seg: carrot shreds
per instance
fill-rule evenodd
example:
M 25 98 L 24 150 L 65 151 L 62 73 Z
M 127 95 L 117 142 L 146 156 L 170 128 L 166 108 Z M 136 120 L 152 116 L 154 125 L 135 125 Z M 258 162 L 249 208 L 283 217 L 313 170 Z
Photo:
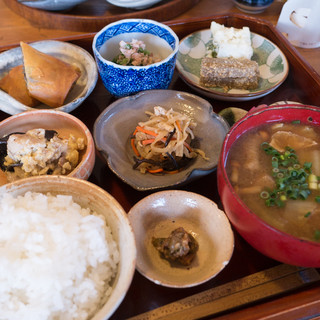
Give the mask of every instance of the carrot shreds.
M 175 122 L 177 126 L 179 131 L 182 131 L 180 124 L 180 121 L 176 120 Z
M 174 170 L 172 171 L 164 171 L 167 173 L 171 174 L 175 174 L 179 172 L 179 170 Z
M 192 152 L 193 151 L 189 144 L 185 142 L 184 141 L 184 146 L 190 151 L 188 152 Z
M 137 130 L 145 133 L 149 135 L 155 136 L 159 135 L 157 133 L 150 130 L 147 130 L 140 126 L 137 126 L 136 129 Z
M 137 157 L 140 157 L 140 155 L 135 145 L 135 140 L 133 137 L 131 140 L 131 146 L 134 152 Z
M 156 140 L 157 139 L 146 139 L 141 141 L 143 145 L 147 145 L 150 144 Z M 158 141 L 165 142 L 166 141 L 165 138 L 163 138 Z
M 158 173 L 163 172 L 163 168 L 159 168 L 157 169 L 148 169 L 146 170 L 150 173 Z
M 147 140 L 142 140 L 142 144 L 145 145 L 150 144 L 156 140 L 154 139 L 145 139 Z

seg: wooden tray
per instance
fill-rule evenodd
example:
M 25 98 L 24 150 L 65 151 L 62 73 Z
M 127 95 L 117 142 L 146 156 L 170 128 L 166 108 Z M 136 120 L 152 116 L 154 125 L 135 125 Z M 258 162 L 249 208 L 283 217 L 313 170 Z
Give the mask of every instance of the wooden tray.
M 43 28 L 60 29 L 87 32 L 97 32 L 109 23 L 120 19 L 137 18 L 144 18 L 153 19 L 159 21 L 166 21 L 175 17 L 186 11 L 199 2 L 201 0 L 165 0 L 149 8 L 142 10 L 133 10 L 114 6 L 105 0 L 89 0 L 80 4 L 66 12 L 54 12 L 41 10 L 29 7 L 21 3 L 17 0 L 3 0 L 9 8 L 19 15 L 30 21 L 32 25 Z
M 268 22 L 243 15 L 236 15 L 214 16 L 184 21 L 170 21 L 166 23 L 171 26 L 181 39 L 185 36 L 195 31 L 209 28 L 211 21 L 214 20 L 225 25 L 238 27 L 249 26 L 252 31 L 260 34 L 270 39 L 281 49 L 288 59 L 290 66 L 288 78 L 278 89 L 266 96 L 255 100 L 244 102 L 233 102 L 219 101 L 206 98 L 217 112 L 227 107 L 240 107 L 249 109 L 260 104 L 269 104 L 279 101 L 295 101 L 320 106 L 320 77 L 304 60 L 285 38 Z M 197 287 L 182 289 L 167 288 L 156 285 L 136 272 L 129 290 L 122 303 L 110 319 L 126 319 L 167 304 L 230 282 L 279 265 L 279 263 L 257 252 L 235 232 L 235 249 L 231 261 L 217 277 Z M 215 319 L 225 320 L 248 319 L 256 319 L 260 318 L 276 320 L 285 319 L 298 319 L 310 317 L 320 313 L 320 285 L 316 283 L 292 290 L 288 293 L 277 294 L 271 298 L 245 304 L 216 315 Z M 138 192 L 118 179 L 111 171 L 98 154 L 93 172 L 89 180 L 98 185 L 115 197 L 127 212 L 138 201 L 152 192 Z M 97 86 L 85 102 L 77 109 L 71 113 L 84 121 L 90 130 L 92 130 L 94 122 L 103 110 L 116 99 L 107 92 L 99 79 Z M 221 205 L 217 189 L 216 173 L 214 172 L 208 175 L 181 188 L 181 189 L 201 194 Z M 189 92 L 199 95 L 184 83 L 176 72 L 169 89 Z M 67 40 L 83 47 L 91 53 L 93 34 Z M 0 120 L 5 119 L 8 115 L 0 111 Z

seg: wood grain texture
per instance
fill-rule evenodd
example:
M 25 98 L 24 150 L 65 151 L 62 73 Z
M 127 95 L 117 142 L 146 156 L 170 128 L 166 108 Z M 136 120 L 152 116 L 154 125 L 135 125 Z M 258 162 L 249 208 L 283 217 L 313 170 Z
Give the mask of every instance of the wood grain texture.
M 29 21 L 33 26 L 37 27 L 68 30 L 86 32 L 96 32 L 103 28 L 107 24 L 118 20 L 132 18 L 144 18 L 153 19 L 161 22 L 176 17 L 196 4 L 201 0 L 164 0 L 153 6 L 142 10 L 133 10 L 114 6 L 106 1 L 96 0 L 91 0 L 80 4 L 66 12 L 57 12 L 41 10 L 29 7 L 21 3 L 17 0 L 4 0 L 4 3 L 12 10 Z

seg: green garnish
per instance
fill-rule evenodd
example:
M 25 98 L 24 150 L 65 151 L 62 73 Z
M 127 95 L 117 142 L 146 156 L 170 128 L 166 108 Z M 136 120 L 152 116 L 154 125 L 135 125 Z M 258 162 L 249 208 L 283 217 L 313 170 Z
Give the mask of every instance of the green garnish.
M 265 194 L 260 198 L 266 199 L 264 203 L 268 206 L 274 206 L 283 207 L 288 199 L 296 200 L 299 199 L 307 199 L 311 192 L 308 179 L 311 174 L 312 163 L 306 161 L 302 166 L 299 162 L 295 152 L 291 147 L 286 147 L 284 152 L 279 152 L 265 141 L 261 146 L 266 153 L 267 154 L 272 156 L 271 160 L 272 168 L 272 175 L 276 184 L 276 188 L 269 193 L 269 197 L 267 199 Z M 320 203 L 320 196 L 316 197 L 316 201 Z
M 307 218 L 308 217 L 312 214 L 311 213 L 310 211 L 308 212 L 303 216 Z
M 316 241 L 319 241 L 320 239 L 320 230 L 316 230 L 314 234 L 314 237 Z

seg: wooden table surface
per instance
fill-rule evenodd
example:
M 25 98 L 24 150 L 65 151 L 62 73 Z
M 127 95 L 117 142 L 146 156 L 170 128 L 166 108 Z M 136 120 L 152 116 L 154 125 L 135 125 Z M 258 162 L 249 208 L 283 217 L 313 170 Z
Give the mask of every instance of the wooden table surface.
M 30 21 L 17 14 L 7 7 L 3 0 L 0 0 L 0 50 L 10 45 L 16 45 L 22 40 L 28 42 L 36 41 L 46 39 L 60 39 L 81 36 L 82 32 L 77 32 L 68 30 L 39 28 L 32 25 Z M 232 0 L 201 0 L 192 8 L 173 19 L 184 19 L 196 17 L 204 17 L 218 14 L 233 13 L 241 13 L 241 11 L 234 6 Z M 254 16 L 265 19 L 276 25 L 284 2 L 286 0 L 275 0 L 275 2 L 267 9 L 262 13 L 252 15 Z M 299 52 L 314 69 L 320 74 L 320 61 L 319 57 L 320 53 L 320 48 L 314 49 L 306 49 L 296 48 Z
M 244 309 L 236 310 L 229 314 L 215 317 L 216 320 L 245 320 L 262 319 L 269 320 L 292 319 L 316 319 L 320 312 L 320 286 L 315 286 L 306 291 L 298 291 L 286 296 L 283 296 L 278 299 L 273 299 L 260 304 L 249 306 Z M 65 30 L 51 29 L 52 30 L 35 27 L 27 20 L 15 13 L 5 5 L 4 0 L 0 0 L 0 51 L 10 46 L 17 45 L 21 40 L 29 42 L 46 39 L 69 39 L 73 37 L 80 37 L 84 33 Z M 238 9 L 234 7 L 232 0 L 200 0 L 198 4 L 191 9 L 176 17 L 175 20 L 184 20 L 190 18 L 211 16 L 214 15 L 232 13 L 242 13 Z M 305 49 L 297 48 L 297 50 L 311 67 L 320 75 L 320 48 L 314 49 Z M 276 0 L 271 6 L 261 14 L 251 15 L 267 20 L 276 25 L 284 0 Z M 152 296 L 154 290 L 154 286 L 151 282 L 136 274 L 135 283 L 144 283 Z M 237 250 L 238 262 L 243 258 L 243 251 Z M 246 246 L 242 240 L 238 238 L 237 248 Z M 103 96 L 104 92 L 97 88 L 94 94 Z M 265 257 L 259 256 L 261 263 L 264 267 Z M 128 186 L 122 186 L 123 190 L 132 192 Z M 158 291 L 172 292 L 163 288 L 158 288 Z M 75 115 L 81 115 L 82 109 L 80 108 Z M 116 316 L 120 314 L 119 312 L 114 315 L 113 319 L 121 319 Z M 253 251 L 248 253 L 248 255 L 258 255 Z M 113 185 L 109 188 L 118 188 L 118 185 Z M 237 267 L 241 270 L 241 262 Z M 232 279 L 233 275 L 226 273 Z M 201 180 L 194 188 L 201 184 Z M 109 173 L 111 179 L 113 174 Z

